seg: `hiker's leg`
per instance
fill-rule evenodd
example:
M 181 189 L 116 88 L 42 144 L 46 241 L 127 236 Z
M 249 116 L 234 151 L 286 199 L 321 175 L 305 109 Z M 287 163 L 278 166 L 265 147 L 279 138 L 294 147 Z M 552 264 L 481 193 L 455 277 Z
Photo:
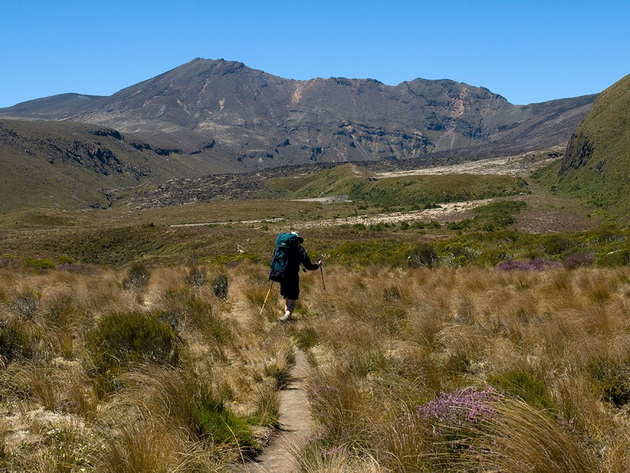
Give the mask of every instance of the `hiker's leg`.
M 285 312 L 289 312 L 291 314 L 294 312 L 297 300 L 295 299 L 293 299 L 285 298 Z
M 290 299 L 286 296 L 284 299 L 285 306 L 285 310 L 283 316 L 279 319 L 282 321 L 288 321 L 292 319 L 292 315 L 295 308 L 296 300 L 294 299 Z
M 285 310 L 281 320 L 288 320 L 291 318 L 296 306 L 296 302 L 299 296 L 299 278 L 297 275 L 294 277 L 288 277 L 284 279 L 281 283 L 281 295 L 283 296 L 285 305 Z

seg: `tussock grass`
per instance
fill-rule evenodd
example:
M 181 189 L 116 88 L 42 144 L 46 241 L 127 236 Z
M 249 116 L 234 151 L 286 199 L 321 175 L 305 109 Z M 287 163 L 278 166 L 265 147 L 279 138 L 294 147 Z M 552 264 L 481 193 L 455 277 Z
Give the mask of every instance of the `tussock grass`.
M 323 453 L 314 447 L 311 447 L 295 451 L 294 455 L 301 470 L 299 471 L 317 473 L 384 473 L 389 471 L 379 464 L 377 460 L 367 455 L 351 455 L 351 449 L 342 448 L 338 448 L 327 450 Z
M 94 471 L 98 473 L 165 473 L 198 471 L 201 461 L 193 457 L 195 445 L 189 443 L 187 438 L 176 431 L 165 429 L 163 424 L 142 420 L 123 424 L 115 435 L 108 433 L 103 434 L 104 442 L 102 448 L 94 454 Z M 218 471 L 210 465 L 204 465 L 207 471 Z
M 390 271 L 373 268 L 350 274 L 339 268 L 327 268 L 327 292 L 313 286 L 307 296 L 310 317 L 301 321 L 300 333 L 311 333 L 316 342 L 309 348 L 314 369 L 308 384 L 319 432 L 305 453 L 313 468 L 341 455 L 347 465 L 367 454 L 388 471 L 458 471 L 551 472 L 622 471 L 628 459 L 629 420 L 621 374 L 626 368 L 630 327 L 627 316 L 627 269 L 553 269 L 540 272 L 529 271 L 503 272 L 476 268 Z M 440 399 L 443 393 L 456 393 L 463 388 L 493 386 L 499 398 L 491 403 L 492 414 L 456 428 L 447 421 L 443 437 L 434 437 L 441 427 L 417 416 L 418 410 Z
M 585 449 L 580 438 L 571 432 L 571 426 L 563 425 L 555 420 L 544 411 L 520 400 L 502 399 L 493 404 L 494 414 L 484 420 L 474 427 L 472 447 L 464 456 L 471 456 L 474 463 L 478 462 L 486 468 L 494 468 L 499 471 L 520 472 L 547 472 L 551 473 L 588 472 L 596 471 L 596 462 L 594 452 Z
M 319 273 L 304 275 L 296 322 L 288 326 L 275 323 L 282 310 L 277 284 L 273 286 L 264 311 L 260 310 L 269 290 L 265 268 L 251 263 L 217 267 L 204 263 L 205 279 L 201 284 L 190 283 L 190 266 L 147 266 L 151 277 L 141 287 L 124 285 L 130 269 L 98 269 L 84 273 L 55 270 L 44 273 L 4 268 L 0 288 L 0 431 L 0 468 L 21 471 L 221 471 L 254 455 L 278 424 L 278 391 L 288 383 L 296 344 L 306 351 L 311 367 L 306 383 L 316 427 L 305 448 L 295 454 L 303 471 L 431 472 L 436 471 L 571 472 L 622 473 L 630 462 L 627 372 L 630 368 L 630 320 L 627 316 L 630 279 L 628 268 L 558 268 L 535 271 L 448 267 L 395 269 L 372 266 L 350 269 L 333 265 L 325 266 L 325 290 Z M 135 343 L 118 322 L 102 344 L 92 341 L 106 323 L 122 313 L 167 335 L 167 349 Z M 15 310 L 16 301 L 25 294 L 37 294 L 36 310 Z M 228 290 L 215 291 L 212 281 L 223 274 Z M 111 389 L 102 390 L 104 376 Z M 157 343 L 159 335 L 147 337 Z
M 209 284 L 190 284 L 190 267 L 142 267 L 133 275 L 130 269 L 116 270 L 102 268 L 87 272 L 50 271 L 46 273 L 2 269 L 8 276 L 1 281 L 0 324 L 0 417 L 3 436 L 0 459 L 0 468 L 16 471 L 175 472 L 225 471 L 226 466 L 254 454 L 278 425 L 278 389 L 286 384 L 293 361 L 293 344 L 282 329 L 259 317 L 258 310 L 246 303 L 248 285 L 242 281 L 260 269 L 253 265 L 246 269 L 205 267 L 210 281 L 220 275 L 219 290 Z M 68 425 L 82 426 L 70 431 Z

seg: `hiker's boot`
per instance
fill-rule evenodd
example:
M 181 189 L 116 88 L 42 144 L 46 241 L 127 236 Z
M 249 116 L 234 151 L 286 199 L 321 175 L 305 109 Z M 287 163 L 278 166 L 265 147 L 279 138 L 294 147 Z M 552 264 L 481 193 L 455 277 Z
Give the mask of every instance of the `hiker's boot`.
M 280 321 L 285 322 L 290 321 L 292 318 L 292 313 L 288 310 L 286 310 L 284 314 L 280 319 Z

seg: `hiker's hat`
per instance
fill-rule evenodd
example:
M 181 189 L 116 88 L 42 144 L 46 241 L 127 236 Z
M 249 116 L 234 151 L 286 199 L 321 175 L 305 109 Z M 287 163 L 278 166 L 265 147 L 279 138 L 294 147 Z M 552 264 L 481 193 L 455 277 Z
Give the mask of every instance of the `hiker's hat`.
M 304 240 L 299 234 L 297 231 L 293 231 L 290 233 L 296 236 L 297 236 L 299 243 L 302 243 Z

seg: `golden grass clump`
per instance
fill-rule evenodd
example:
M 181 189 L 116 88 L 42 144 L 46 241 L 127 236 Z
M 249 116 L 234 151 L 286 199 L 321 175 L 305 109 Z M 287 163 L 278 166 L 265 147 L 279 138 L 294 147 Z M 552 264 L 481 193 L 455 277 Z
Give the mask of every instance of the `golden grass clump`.
M 596 471 L 596 461 L 593 453 L 585 448 L 578 436 L 573 434 L 571 425 L 563 425 L 546 412 L 536 408 L 519 399 L 502 398 L 491 404 L 492 413 L 477 424 L 472 426 L 471 439 L 471 448 L 465 452 L 464 457 L 471 457 L 471 463 L 479 463 L 484 467 L 507 472 L 584 473 Z
M 94 455 L 93 463 L 94 467 L 93 471 L 97 473 L 166 473 L 198 471 L 201 461 L 194 456 L 195 444 L 190 442 L 186 436 L 172 429 L 166 429 L 163 424 L 154 422 L 150 420 L 135 420 L 121 425 L 115 433 L 108 432 L 102 433 L 103 445 Z M 216 471 L 216 465 L 205 465 L 205 471 Z

